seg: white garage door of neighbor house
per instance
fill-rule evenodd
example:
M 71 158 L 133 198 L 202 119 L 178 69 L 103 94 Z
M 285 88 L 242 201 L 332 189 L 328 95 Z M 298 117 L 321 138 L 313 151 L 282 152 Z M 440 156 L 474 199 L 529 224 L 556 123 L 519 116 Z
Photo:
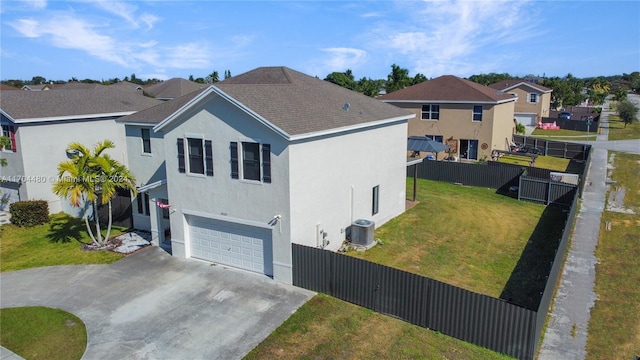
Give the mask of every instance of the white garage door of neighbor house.
M 227 265 L 268 275 L 273 275 L 272 239 L 271 229 L 193 216 L 189 216 L 187 220 L 189 227 L 189 237 L 191 257 L 220 264 Z
M 515 117 L 517 122 L 528 126 L 535 126 L 536 116 L 535 114 L 516 114 Z

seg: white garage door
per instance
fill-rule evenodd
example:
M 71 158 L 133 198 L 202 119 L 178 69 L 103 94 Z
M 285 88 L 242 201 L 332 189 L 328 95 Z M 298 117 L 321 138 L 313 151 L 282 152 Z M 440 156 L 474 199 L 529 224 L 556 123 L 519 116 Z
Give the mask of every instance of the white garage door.
M 193 216 L 187 216 L 189 227 L 189 237 L 191 257 L 265 274 L 271 276 L 273 272 L 272 242 L 271 229 L 252 226 L 230 222 Z
M 517 122 L 527 126 L 535 126 L 536 124 L 536 115 L 534 114 L 515 114 L 514 116 Z

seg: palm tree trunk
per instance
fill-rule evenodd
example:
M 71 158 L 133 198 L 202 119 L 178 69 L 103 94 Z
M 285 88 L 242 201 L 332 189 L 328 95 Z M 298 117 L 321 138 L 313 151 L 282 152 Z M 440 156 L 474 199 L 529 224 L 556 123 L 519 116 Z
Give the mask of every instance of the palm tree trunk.
M 94 214 L 96 230 L 97 241 L 99 246 L 103 246 L 104 242 L 102 236 L 99 221 L 99 220 L 97 201 L 94 200 L 93 205 Z
M 108 217 L 108 224 L 105 240 L 108 240 L 109 238 L 112 225 L 112 204 L 111 200 L 109 200 L 108 205 L 109 210 Z
M 98 245 L 97 241 L 91 229 L 88 218 L 85 214 L 84 218 L 87 231 L 91 239 L 94 244 Z

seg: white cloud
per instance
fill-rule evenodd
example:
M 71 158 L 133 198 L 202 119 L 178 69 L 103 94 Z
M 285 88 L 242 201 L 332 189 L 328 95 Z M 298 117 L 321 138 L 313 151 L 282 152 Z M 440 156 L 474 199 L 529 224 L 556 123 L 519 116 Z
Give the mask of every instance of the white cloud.
M 123 65 L 127 64 L 123 55 L 127 52 L 122 46 L 117 44 L 111 37 L 100 34 L 93 30 L 91 25 L 71 16 L 60 16 L 44 21 L 39 21 L 31 19 L 21 19 L 11 24 L 16 30 L 26 37 L 35 38 L 47 38 L 51 45 L 62 48 L 82 50 L 98 58 Z
M 139 26 L 136 20 L 134 15 L 137 10 L 136 6 L 127 3 L 116 1 L 103 0 L 93 3 L 102 9 L 108 12 L 124 19 L 132 25 L 137 28 Z
M 28 6 L 32 9 L 37 10 L 42 10 L 46 8 L 47 6 L 47 0 L 21 0 L 22 3 L 27 5 Z
M 167 48 L 162 60 L 164 66 L 181 69 L 206 69 L 210 67 L 212 60 L 211 52 L 207 44 L 189 43 Z
M 429 77 L 451 74 L 464 76 L 476 70 L 478 56 L 485 56 L 488 51 L 502 48 L 508 54 L 494 53 L 494 59 L 488 58 L 489 63 L 499 67 L 501 57 L 510 57 L 508 44 L 524 42 L 537 34 L 532 29 L 536 25 L 534 13 L 527 13 L 531 4 L 527 1 L 435 1 L 419 3 L 398 3 L 411 7 L 406 9 L 406 13 L 413 14 L 401 25 L 385 23 L 373 33 L 371 42 L 378 51 L 403 55 L 403 61 L 407 61 L 411 64 L 399 64 L 404 67 L 409 66 L 412 73 L 420 72 Z
M 154 15 L 150 14 L 142 14 L 140 17 L 140 21 L 141 21 L 147 26 L 147 30 L 151 30 L 153 28 L 154 24 L 161 20 L 160 19 L 160 18 Z
M 326 48 L 321 50 L 329 54 L 329 57 L 322 61 L 322 70 L 326 70 L 327 73 L 338 71 L 344 71 L 347 69 L 352 69 L 363 63 L 367 57 L 367 52 L 360 49 L 341 47 L 336 47 L 332 48 Z

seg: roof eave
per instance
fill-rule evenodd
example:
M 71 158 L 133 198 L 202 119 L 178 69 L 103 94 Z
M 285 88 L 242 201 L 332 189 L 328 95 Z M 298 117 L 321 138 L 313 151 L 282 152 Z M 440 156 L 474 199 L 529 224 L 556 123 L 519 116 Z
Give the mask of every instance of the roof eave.
M 126 112 L 109 113 L 99 114 L 87 114 L 73 115 L 53 117 L 31 118 L 23 118 L 12 120 L 17 124 L 23 124 L 45 122 L 63 121 L 72 120 L 78 120 L 82 119 L 91 120 L 103 118 L 117 117 L 121 117 L 133 114 L 136 111 L 130 111 Z
M 402 100 L 394 100 L 380 99 L 380 101 L 388 103 L 398 102 L 405 103 L 418 103 L 423 104 L 421 103 L 438 104 L 477 104 L 489 104 L 494 105 L 517 100 L 515 97 L 513 98 L 493 101 L 489 101 L 483 100 L 484 101 L 462 100 Z
M 295 135 L 290 137 L 289 140 L 292 141 L 306 140 L 311 138 L 331 135 L 335 135 L 341 133 L 355 130 L 359 130 L 386 124 L 390 124 L 396 122 L 405 122 L 412 118 L 416 116 L 415 114 L 408 114 L 403 116 L 391 118 L 375 121 L 354 125 L 314 132 Z
M 211 86 L 179 109 L 170 116 L 168 117 L 153 128 L 154 132 L 160 131 L 171 123 L 190 108 L 198 103 L 203 99 L 207 97 L 210 93 L 214 93 L 233 104 L 246 113 L 284 138 L 290 140 L 291 136 L 286 132 L 252 110 L 219 88 L 213 85 Z

